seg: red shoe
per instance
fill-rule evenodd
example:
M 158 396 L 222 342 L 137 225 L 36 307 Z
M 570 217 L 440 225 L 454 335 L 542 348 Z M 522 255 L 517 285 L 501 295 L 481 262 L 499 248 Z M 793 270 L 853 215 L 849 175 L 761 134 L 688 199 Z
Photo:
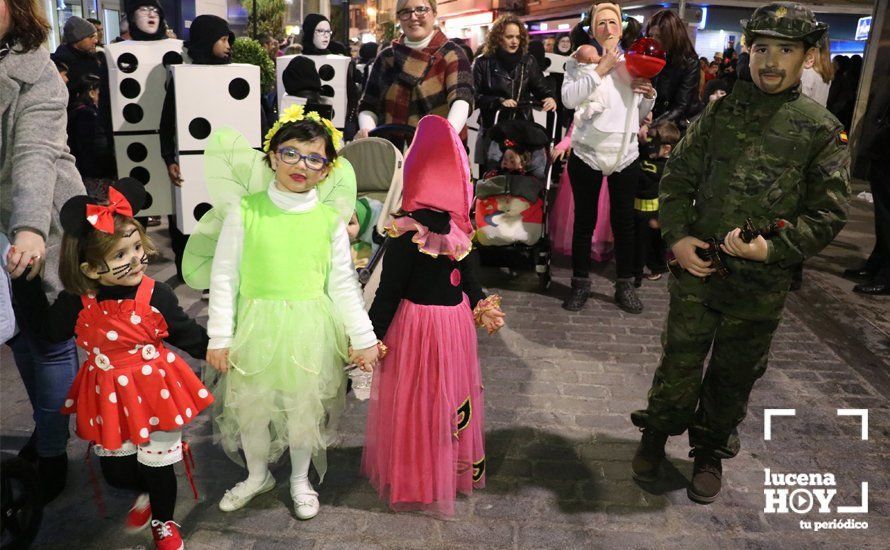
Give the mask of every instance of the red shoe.
M 162 522 L 158 520 L 151 520 L 151 527 L 153 538 L 155 542 L 155 546 L 157 550 L 184 550 L 184 544 L 178 529 L 178 525 L 172 521 Z
M 125 526 L 125 530 L 132 533 L 145 529 L 149 524 L 151 520 L 151 510 L 149 497 L 148 493 L 142 493 L 137 498 L 126 517 Z

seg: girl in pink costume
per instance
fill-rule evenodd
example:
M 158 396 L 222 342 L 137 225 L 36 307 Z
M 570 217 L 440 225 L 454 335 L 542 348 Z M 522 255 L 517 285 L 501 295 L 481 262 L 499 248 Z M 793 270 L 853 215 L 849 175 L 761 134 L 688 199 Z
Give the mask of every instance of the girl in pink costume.
M 461 140 L 445 118 L 429 115 L 419 121 L 414 142 L 405 160 L 402 210 L 387 230 L 391 238 L 384 257 L 381 282 L 369 313 L 377 335 L 390 350 L 374 374 L 361 469 L 384 500 L 395 510 L 425 510 L 451 516 L 457 492 L 468 494 L 485 485 L 484 418 L 483 394 L 474 322 L 492 333 L 504 324 L 498 296 L 485 296 L 468 259 L 473 231 L 469 216 L 472 195 L 468 162 Z
M 549 232 L 553 252 L 557 254 L 570 257 L 571 253 L 574 219 L 574 201 L 566 164 L 562 172 L 556 198 L 548 218 Z M 605 262 L 611 259 L 612 255 L 613 238 L 610 224 L 609 199 L 609 193 L 604 176 L 599 198 L 597 221 L 591 244 L 591 256 L 595 262 Z M 572 125 L 564 138 L 554 147 L 551 157 L 553 161 L 566 157 L 571 144 Z

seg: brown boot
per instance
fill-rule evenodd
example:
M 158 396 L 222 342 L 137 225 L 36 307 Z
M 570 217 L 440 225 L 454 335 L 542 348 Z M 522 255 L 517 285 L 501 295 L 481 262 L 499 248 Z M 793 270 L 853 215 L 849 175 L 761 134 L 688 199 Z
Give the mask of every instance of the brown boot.
M 632 461 L 632 469 L 634 479 L 644 482 L 653 482 L 657 480 L 660 466 L 665 456 L 665 446 L 668 435 L 650 428 L 642 429 L 642 437 Z
M 720 493 L 722 482 L 722 468 L 721 459 L 709 453 L 701 452 L 695 454 L 694 460 L 692 481 L 687 489 L 687 495 L 690 500 L 702 504 L 709 504 L 715 501 Z

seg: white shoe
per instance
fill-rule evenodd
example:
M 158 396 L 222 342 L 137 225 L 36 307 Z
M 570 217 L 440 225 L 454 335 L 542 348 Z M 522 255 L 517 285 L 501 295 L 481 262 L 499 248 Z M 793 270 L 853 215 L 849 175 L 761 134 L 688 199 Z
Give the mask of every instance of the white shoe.
M 319 512 L 320 505 L 318 499 L 318 494 L 307 481 L 304 486 L 300 487 L 292 483 L 291 486 L 291 493 L 294 503 L 295 514 L 298 519 L 305 520 L 314 518 Z
M 253 490 L 243 481 L 238 483 L 231 489 L 226 491 L 219 504 L 220 511 L 228 512 L 234 511 L 242 508 L 256 496 L 269 491 L 275 487 L 275 479 L 267 470 L 266 477 L 259 487 Z

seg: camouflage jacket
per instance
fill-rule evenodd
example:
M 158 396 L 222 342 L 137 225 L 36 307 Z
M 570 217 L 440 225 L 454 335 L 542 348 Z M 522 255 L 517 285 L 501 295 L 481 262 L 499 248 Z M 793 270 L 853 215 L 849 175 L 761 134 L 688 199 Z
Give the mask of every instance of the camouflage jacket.
M 764 263 L 728 257 L 727 263 L 733 274 L 722 280 L 712 276 L 703 283 L 688 273 L 672 283 L 672 291 L 684 289 L 716 309 L 748 320 L 774 319 L 780 315 L 791 278 L 791 267 L 818 252 L 831 242 L 846 222 L 845 210 L 850 193 L 848 152 L 842 126 L 827 110 L 799 92 L 799 86 L 776 95 L 764 94 L 750 82 L 738 81 L 731 94 L 709 105 L 700 118 L 694 122 L 671 156 L 660 184 L 660 218 L 664 240 L 671 245 L 688 234 L 699 238 L 722 237 L 750 217 L 758 227 L 779 219 L 789 222 L 778 236 L 769 241 L 768 256 Z

